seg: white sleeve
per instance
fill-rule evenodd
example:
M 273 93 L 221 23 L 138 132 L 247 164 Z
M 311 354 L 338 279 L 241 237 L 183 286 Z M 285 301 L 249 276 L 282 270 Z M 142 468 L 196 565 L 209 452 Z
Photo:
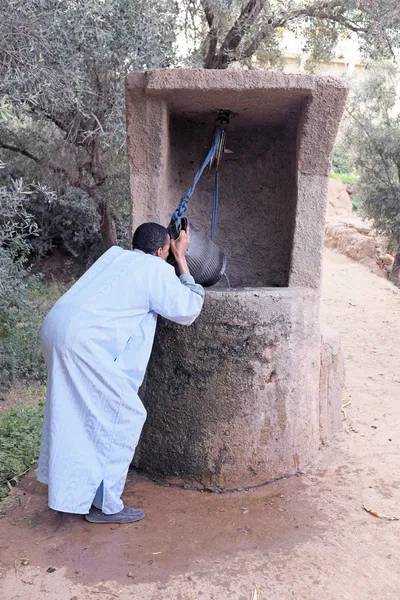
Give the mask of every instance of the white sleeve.
M 166 263 L 160 263 L 154 271 L 154 275 L 150 283 L 149 295 L 150 309 L 165 318 L 181 325 L 191 325 L 201 312 L 204 300 L 203 296 L 198 293 L 193 291 L 176 276 L 174 268 Z

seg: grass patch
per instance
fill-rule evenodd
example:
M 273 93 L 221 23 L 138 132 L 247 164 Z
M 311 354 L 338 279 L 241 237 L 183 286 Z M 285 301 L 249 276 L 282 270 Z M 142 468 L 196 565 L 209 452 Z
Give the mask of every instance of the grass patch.
M 9 483 L 13 478 L 21 475 L 37 461 L 39 455 L 44 406 L 42 402 L 38 406 L 27 406 L 19 405 L 7 411 L 0 415 L 0 501 L 4 500 L 7 496 L 9 492 Z
M 349 184 L 354 184 L 358 182 L 359 178 L 357 175 L 350 174 L 346 173 L 338 173 L 332 170 L 329 175 L 329 177 L 340 180 L 344 183 Z

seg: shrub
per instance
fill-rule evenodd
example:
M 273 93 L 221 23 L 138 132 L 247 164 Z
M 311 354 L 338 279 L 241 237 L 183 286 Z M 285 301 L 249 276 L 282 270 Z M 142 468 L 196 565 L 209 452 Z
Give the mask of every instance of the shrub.
M 351 154 L 346 144 L 342 142 L 341 144 L 340 142 L 335 145 L 332 161 L 332 168 L 334 172 L 342 174 L 351 173 L 354 169 L 354 159 Z
M 46 367 L 40 349 L 40 329 L 46 314 L 50 308 L 66 289 L 58 284 L 44 285 L 37 277 L 32 277 L 27 281 L 23 301 L 0 312 L 0 388 L 8 389 L 18 382 L 30 383 L 44 383 L 46 379 Z
M 70 189 L 63 194 L 57 194 L 37 186 L 34 192 L 26 203 L 26 208 L 33 217 L 39 228 L 39 234 L 30 238 L 30 243 L 33 253 L 41 259 L 56 250 L 65 251 L 80 263 L 85 266 L 97 259 L 103 251 L 100 229 L 100 218 L 91 199 L 85 193 Z
M 0 415 L 0 501 L 4 499 L 7 495 L 9 490 L 9 486 L 8 482 L 14 478 L 21 475 L 35 463 L 39 455 L 41 434 L 43 415 L 43 406 L 41 403 L 38 407 L 24 406 L 20 405 Z
M 25 202 L 31 191 L 20 181 L 12 181 L 10 186 L 0 187 L 0 313 L 12 306 L 21 302 L 25 286 L 24 281 L 28 272 L 27 263 L 31 248 L 28 240 L 37 234 L 37 225 L 32 215 L 27 212 Z
M 359 84 L 354 89 L 347 108 L 347 125 L 345 134 L 356 160 L 356 167 L 360 177 L 357 187 L 360 203 L 360 213 L 372 221 L 374 228 L 378 234 L 386 237 L 389 251 L 396 251 L 400 246 L 400 115 L 398 108 L 400 77 L 399 72 L 394 64 L 378 64 L 369 66 Z

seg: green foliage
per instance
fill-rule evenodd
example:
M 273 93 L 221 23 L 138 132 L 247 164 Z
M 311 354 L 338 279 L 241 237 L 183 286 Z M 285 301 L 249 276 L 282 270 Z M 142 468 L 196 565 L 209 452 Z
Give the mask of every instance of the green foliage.
M 8 100 L 6 96 L 3 96 L 0 100 L 0 122 L 7 122 L 12 116 L 12 107 Z
M 43 417 L 43 406 L 35 407 L 21 405 L 0 415 L 0 501 L 4 499 L 8 494 L 9 489 L 7 482 L 13 478 L 21 475 L 35 463 L 38 458 L 40 447 L 41 432 Z
M 29 275 L 28 259 L 32 252 L 32 242 L 37 238 L 39 231 L 36 220 L 27 207 L 29 206 L 37 208 L 36 204 L 46 198 L 50 201 L 56 197 L 45 188 L 37 186 L 27 186 L 21 181 L 11 181 L 9 186 L 0 187 L 0 388 L 9 389 L 16 381 L 43 382 L 46 376 L 45 366 L 41 355 L 39 335 L 41 325 L 48 310 L 63 291 L 56 286 L 49 287 L 42 284 L 38 276 Z
M 45 192 L 38 193 L 26 202 L 27 210 L 31 213 L 39 228 L 39 234 L 30 240 L 33 255 L 42 258 L 50 254 L 55 250 L 60 250 L 71 255 L 84 266 L 96 260 L 101 254 L 103 250 L 99 228 L 100 218 L 92 202 L 85 193 L 78 190 L 67 190 L 64 195 L 50 194 Z
M 9 389 L 18 382 L 30 383 L 44 383 L 46 379 L 46 367 L 40 349 L 40 329 L 47 313 L 51 307 L 66 290 L 58 284 L 46 285 L 34 277 L 30 277 L 25 284 L 23 300 L 0 311 L 0 389 Z
M 359 194 L 355 194 L 353 193 L 350 198 L 351 198 L 353 211 L 358 211 L 360 206 L 360 199 Z
M 32 216 L 26 209 L 25 203 L 32 191 L 24 185 L 22 181 L 12 182 L 10 186 L 0 187 L 0 336 L 1 332 L 2 312 L 7 310 L 11 307 L 22 302 L 25 286 L 25 279 L 28 272 L 27 267 L 27 261 L 31 248 L 28 240 L 37 234 L 37 226 Z
M 336 143 L 334 150 L 332 161 L 332 170 L 337 173 L 342 174 L 348 174 L 354 172 L 354 158 L 351 154 L 349 147 L 345 139 L 340 142 Z
M 93 227 L 100 224 L 103 240 L 107 247 L 117 240 L 111 215 L 117 217 L 124 198 L 129 198 L 128 170 L 125 147 L 124 85 L 127 71 L 171 66 L 174 60 L 176 31 L 177 3 L 172 0 L 109 0 L 102 2 L 95 0 L 3 0 L 0 4 L 0 37 L 2 41 L 0 52 L 0 93 L 6 95 L 14 108 L 13 117 L 0 124 L 0 144 L 7 159 L 18 157 L 18 165 L 26 180 L 46 182 L 66 203 L 74 196 L 66 188 L 79 190 L 102 218 L 91 221 Z M 124 215 L 129 221 L 129 212 Z
M 359 179 L 359 177 L 355 175 L 347 173 L 337 172 L 333 170 L 329 173 L 329 177 L 340 180 L 344 183 L 349 184 L 356 184 Z
M 39 332 L 45 315 L 50 307 L 63 292 L 58 286 L 44 286 L 38 276 L 29 275 L 28 259 L 32 252 L 32 244 L 38 237 L 39 229 L 35 218 L 27 208 L 33 207 L 37 210 L 37 206 L 46 197 L 50 203 L 56 197 L 45 188 L 37 186 L 27 186 L 21 181 L 11 181 L 9 186 L 0 187 L 0 388 L 8 389 L 18 381 L 27 382 L 44 382 L 46 375 L 45 367 L 40 350 Z
M 400 246 L 400 114 L 398 108 L 400 77 L 398 70 L 389 64 L 379 64 L 370 66 L 365 77 L 354 90 L 347 109 L 347 125 L 345 134 L 355 159 L 356 171 L 361 175 L 357 188 L 360 204 L 360 210 L 364 216 L 371 219 L 377 232 L 387 238 L 390 249 L 397 250 Z

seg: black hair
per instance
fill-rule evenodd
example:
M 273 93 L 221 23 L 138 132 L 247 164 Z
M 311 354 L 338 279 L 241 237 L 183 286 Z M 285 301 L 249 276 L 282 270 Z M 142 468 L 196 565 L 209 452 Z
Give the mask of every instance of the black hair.
M 166 244 L 168 232 L 166 228 L 154 222 L 148 222 L 142 224 L 135 230 L 132 241 L 132 246 L 133 250 L 140 250 L 147 254 L 155 254 L 155 252 Z

